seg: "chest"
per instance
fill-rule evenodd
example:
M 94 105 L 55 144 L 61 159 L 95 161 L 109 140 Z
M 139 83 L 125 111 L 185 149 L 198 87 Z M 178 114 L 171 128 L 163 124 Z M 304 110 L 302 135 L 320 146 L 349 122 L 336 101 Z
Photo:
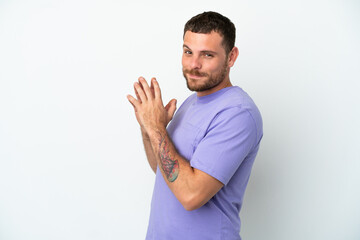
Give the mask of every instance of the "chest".
M 188 108 L 179 110 L 175 115 L 168 127 L 168 133 L 174 144 L 177 150 L 185 159 L 190 160 L 198 145 L 204 137 L 205 137 L 212 120 L 214 116 L 214 111 L 207 109 L 189 106 Z

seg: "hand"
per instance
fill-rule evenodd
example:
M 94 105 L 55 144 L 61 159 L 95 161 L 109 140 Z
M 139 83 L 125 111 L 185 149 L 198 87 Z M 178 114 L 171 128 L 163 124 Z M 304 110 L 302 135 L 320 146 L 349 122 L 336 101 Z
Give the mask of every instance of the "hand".
M 141 127 L 142 133 L 146 135 L 151 131 L 156 130 L 160 128 L 165 128 L 172 118 L 176 109 L 176 100 L 172 99 L 164 108 L 164 106 L 162 101 L 161 92 L 159 85 L 155 78 L 152 78 L 150 87 L 144 78 L 140 77 L 138 82 L 134 82 L 134 90 L 137 98 L 132 97 L 134 96 L 128 95 L 127 97 L 129 101 L 133 106 L 135 111 L 136 118 Z

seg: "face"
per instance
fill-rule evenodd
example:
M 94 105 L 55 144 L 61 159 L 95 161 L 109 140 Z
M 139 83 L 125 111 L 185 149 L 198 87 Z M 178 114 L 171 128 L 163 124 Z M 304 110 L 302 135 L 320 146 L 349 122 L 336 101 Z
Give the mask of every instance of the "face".
M 187 31 L 184 36 L 183 54 L 182 57 L 183 74 L 187 82 L 187 86 L 191 91 L 202 92 L 210 91 L 217 88 L 220 85 L 229 80 L 229 65 L 225 50 L 222 44 L 222 36 L 215 32 L 208 34 L 194 33 L 190 31 Z

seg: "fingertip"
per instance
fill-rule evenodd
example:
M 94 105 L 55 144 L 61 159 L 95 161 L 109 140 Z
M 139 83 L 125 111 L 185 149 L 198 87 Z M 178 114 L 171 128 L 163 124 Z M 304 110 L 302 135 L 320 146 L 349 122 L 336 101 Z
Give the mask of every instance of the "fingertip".
M 153 77 L 152 81 L 154 85 L 159 86 L 158 82 L 155 77 L 154 79 Z

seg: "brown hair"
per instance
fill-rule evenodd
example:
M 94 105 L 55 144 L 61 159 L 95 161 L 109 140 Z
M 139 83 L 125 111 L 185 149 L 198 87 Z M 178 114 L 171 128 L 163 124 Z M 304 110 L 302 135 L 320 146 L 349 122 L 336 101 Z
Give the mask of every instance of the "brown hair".
M 193 17 L 185 24 L 184 31 L 184 36 L 187 30 L 196 33 L 202 33 L 207 34 L 213 31 L 219 33 L 223 37 L 222 44 L 227 55 L 233 49 L 235 42 L 235 34 L 236 30 L 234 24 L 226 17 L 216 12 L 208 11 L 210 12 L 205 12 L 197 15 Z

